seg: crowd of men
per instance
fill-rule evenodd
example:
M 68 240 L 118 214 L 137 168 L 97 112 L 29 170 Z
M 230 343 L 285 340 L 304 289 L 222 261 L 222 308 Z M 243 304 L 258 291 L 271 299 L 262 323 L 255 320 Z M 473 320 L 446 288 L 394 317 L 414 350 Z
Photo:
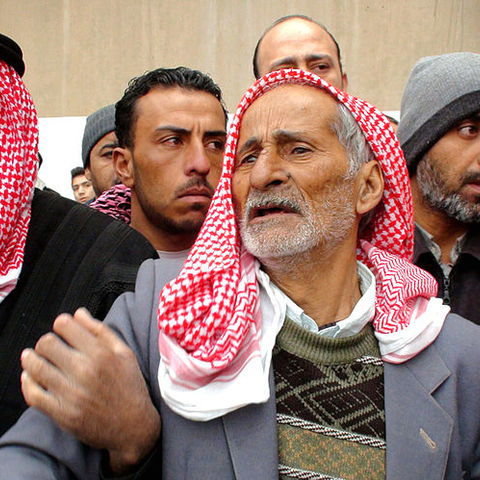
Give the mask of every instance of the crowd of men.
M 0 479 L 59 478 L 343 478 L 347 479 L 480 478 L 480 373 L 480 313 L 480 253 L 478 226 L 480 219 L 480 54 L 454 53 L 420 59 L 413 68 L 404 91 L 397 135 L 388 118 L 374 107 L 347 93 L 348 79 L 341 62 L 340 47 L 325 26 L 300 14 L 276 20 L 259 39 L 252 60 L 256 82 L 245 94 L 227 130 L 227 115 L 220 89 L 208 75 L 185 67 L 156 69 L 131 80 L 121 100 L 88 116 L 82 145 L 83 175 L 92 185 L 96 199 L 87 206 L 35 189 L 38 131 L 33 103 L 21 79 L 25 68 L 19 45 L 0 34 L 1 255 L 0 266 L 0 421 Z

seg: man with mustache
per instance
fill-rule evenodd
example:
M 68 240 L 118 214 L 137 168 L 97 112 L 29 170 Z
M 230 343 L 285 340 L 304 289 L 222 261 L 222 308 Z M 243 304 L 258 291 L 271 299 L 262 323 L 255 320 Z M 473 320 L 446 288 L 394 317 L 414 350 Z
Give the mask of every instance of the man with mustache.
M 402 100 L 400 121 L 397 133 L 406 158 L 411 180 L 416 222 L 414 263 L 431 273 L 439 283 L 439 295 L 453 311 L 480 325 L 480 54 L 460 52 L 423 58 L 414 66 L 406 85 Z
M 105 336 L 106 325 L 95 322 L 85 311 L 57 317 L 56 330 L 74 350 L 64 355 L 80 368 L 70 369 L 62 357 L 48 357 L 51 338 L 37 344 L 37 351 L 55 366 L 51 368 L 31 351 L 24 356 L 25 378 L 32 403 L 52 416 L 86 443 L 104 451 L 104 474 L 110 469 L 119 474 L 135 469 L 137 478 L 229 478 L 252 479 L 301 478 L 478 478 L 480 417 L 477 402 L 480 386 L 478 371 L 480 328 L 452 314 L 435 295 L 437 285 L 431 276 L 409 262 L 413 252 L 413 217 L 408 176 L 401 150 L 387 118 L 370 105 L 339 90 L 311 72 L 284 70 L 264 76 L 247 91 L 230 126 L 220 181 L 200 233 L 180 274 L 170 284 L 162 275 L 158 260 L 142 264 L 135 292 L 121 296 L 106 320 L 134 351 L 146 384 L 136 371 L 130 374 L 135 390 L 123 391 L 114 384 L 90 410 L 101 410 L 95 432 L 83 425 L 73 430 L 64 414 L 69 404 L 88 410 L 75 388 L 80 378 L 89 374 L 89 352 L 76 352 L 75 332 L 90 330 Z M 0 463 L 7 478 L 69 478 L 98 478 L 101 454 L 79 443 L 32 408 L 0 442 Z M 144 412 L 140 422 L 132 424 L 123 412 Z
M 122 184 L 130 189 L 130 225 L 146 237 L 164 259 L 171 256 L 183 260 L 177 267 L 177 273 L 197 235 L 203 222 L 220 175 L 226 133 L 225 131 L 227 114 L 222 102 L 220 89 L 209 77 L 199 72 L 182 67 L 171 69 L 160 68 L 132 80 L 122 98 L 116 105 L 115 130 L 119 145 L 113 152 L 113 159 L 118 177 Z

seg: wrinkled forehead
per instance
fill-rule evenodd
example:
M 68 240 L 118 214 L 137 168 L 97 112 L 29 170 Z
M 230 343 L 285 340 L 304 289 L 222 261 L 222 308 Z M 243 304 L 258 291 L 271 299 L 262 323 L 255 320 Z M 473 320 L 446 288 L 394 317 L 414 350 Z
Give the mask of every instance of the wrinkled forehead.
M 331 128 L 338 118 L 338 112 L 337 101 L 328 93 L 320 88 L 309 85 L 285 84 L 268 90 L 261 96 L 255 99 L 245 111 L 239 129 L 239 143 L 245 142 L 245 136 L 257 135 L 264 136 L 278 130 L 296 132 L 308 131 L 317 128 Z

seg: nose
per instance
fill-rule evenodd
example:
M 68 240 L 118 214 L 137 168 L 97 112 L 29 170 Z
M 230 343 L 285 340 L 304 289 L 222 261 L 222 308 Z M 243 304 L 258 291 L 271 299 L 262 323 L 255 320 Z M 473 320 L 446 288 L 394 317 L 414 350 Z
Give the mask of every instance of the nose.
M 284 160 L 279 155 L 274 152 L 262 151 L 259 155 L 251 171 L 250 180 L 251 187 L 252 187 L 258 190 L 265 190 L 274 186 L 279 186 L 288 182 L 290 175 L 286 170 L 286 166 Z
M 187 152 L 185 166 L 185 173 L 188 175 L 192 175 L 207 176 L 210 170 L 211 166 L 209 157 L 207 156 L 203 142 L 193 142 Z

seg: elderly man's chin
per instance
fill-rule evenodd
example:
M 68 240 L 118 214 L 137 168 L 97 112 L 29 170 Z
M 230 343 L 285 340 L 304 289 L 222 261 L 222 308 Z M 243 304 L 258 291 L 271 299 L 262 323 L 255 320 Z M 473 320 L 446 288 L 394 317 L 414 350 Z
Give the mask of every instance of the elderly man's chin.
M 240 226 L 240 231 L 243 244 L 249 253 L 261 260 L 286 258 L 300 255 L 308 252 L 317 246 L 321 237 L 317 228 L 312 224 L 304 220 L 293 224 L 282 218 L 277 218 L 259 223 L 248 223 L 242 222 Z

